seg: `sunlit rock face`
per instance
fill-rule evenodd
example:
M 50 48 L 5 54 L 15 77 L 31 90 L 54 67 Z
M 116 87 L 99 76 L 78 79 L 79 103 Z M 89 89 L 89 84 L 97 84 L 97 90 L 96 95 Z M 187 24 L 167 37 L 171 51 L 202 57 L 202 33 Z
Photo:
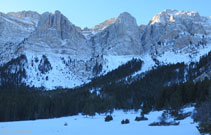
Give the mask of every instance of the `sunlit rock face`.
M 210 30 L 211 32 L 210 18 L 200 16 L 199 13 L 195 12 L 189 12 L 173 10 L 166 10 L 162 12 L 153 17 L 146 28 L 146 29 L 142 37 L 142 42 L 144 47 L 151 51 L 153 53 L 157 52 L 158 53 L 162 53 L 166 51 L 171 49 L 176 50 L 184 48 L 190 46 L 197 46 L 201 44 L 206 44 L 210 43 Z M 190 50 L 193 51 L 197 51 L 195 50 Z
M 36 30 L 31 36 L 28 41 L 28 45 L 25 45 L 24 48 L 31 50 L 31 49 L 36 52 L 43 52 L 40 48 L 40 47 L 45 48 L 46 51 L 62 54 L 70 55 L 71 57 L 80 59 L 87 58 L 91 58 L 92 51 L 91 48 L 91 43 L 85 39 L 83 35 L 79 32 L 77 27 L 70 22 L 67 18 L 58 11 L 57 11 L 53 14 L 47 12 L 42 14 L 38 23 L 37 29 Z
M 105 55 L 140 55 L 143 50 L 141 43 L 141 36 L 139 27 L 137 25 L 135 18 L 130 15 L 130 14 L 125 12 L 125 13 L 120 14 L 115 20 L 115 21 L 105 28 L 104 29 L 103 31 L 96 34 L 92 39 L 92 41 L 95 47 L 96 54 L 101 53 Z

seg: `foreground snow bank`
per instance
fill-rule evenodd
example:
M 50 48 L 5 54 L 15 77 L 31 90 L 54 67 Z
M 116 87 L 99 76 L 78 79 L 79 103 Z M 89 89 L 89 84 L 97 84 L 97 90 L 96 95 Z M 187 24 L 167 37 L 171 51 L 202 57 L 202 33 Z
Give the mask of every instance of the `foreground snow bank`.
M 69 117 L 57 118 L 53 119 L 49 119 L 30 121 L 10 122 L 6 122 L 0 123 L 0 133 L 3 134 L 8 133 L 13 131 L 17 132 L 20 131 L 24 132 L 25 131 L 31 131 L 29 132 L 22 133 L 20 134 L 41 135 L 98 135 L 154 135 L 200 135 L 196 127 L 196 124 L 192 124 L 193 120 L 189 117 L 184 120 L 180 121 L 180 126 L 147 126 L 151 123 L 158 120 L 161 115 L 163 111 L 152 112 L 145 116 L 150 120 L 144 121 L 139 121 L 141 122 L 134 121 L 135 117 L 139 116 L 140 112 L 129 111 L 129 112 L 118 111 L 114 111 L 113 116 L 112 114 L 114 120 L 110 122 L 104 122 L 105 115 L 101 114 L 102 115 L 97 115 L 93 117 L 87 117 L 80 115 Z M 120 121 L 127 118 L 131 123 L 122 125 Z M 193 107 L 189 108 L 185 108 L 185 112 L 189 111 L 193 111 Z

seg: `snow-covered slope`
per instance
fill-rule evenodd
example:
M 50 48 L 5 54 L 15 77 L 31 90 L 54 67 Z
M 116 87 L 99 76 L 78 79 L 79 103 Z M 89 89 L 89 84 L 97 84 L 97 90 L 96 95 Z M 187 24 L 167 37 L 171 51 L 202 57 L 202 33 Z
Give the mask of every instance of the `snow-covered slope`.
M 185 51 L 188 50 L 194 46 L 188 46 L 183 48 L 183 49 L 175 51 L 176 52 L 172 51 L 169 51 L 165 52 L 161 55 L 157 57 L 158 61 L 162 62 L 164 64 L 173 64 L 185 62 L 183 63 L 188 64 L 191 62 L 199 62 L 200 58 L 201 57 L 206 54 L 208 54 L 211 50 L 211 44 L 209 44 L 205 46 L 199 46 L 195 51 L 197 52 L 189 53 Z
M 105 114 L 98 114 L 93 117 L 88 117 L 81 115 L 60 118 L 50 119 L 37 120 L 33 121 L 8 122 L 0 123 L 0 129 L 2 134 L 11 133 L 11 132 L 16 133 L 16 132 L 24 134 L 24 132 L 33 135 L 64 135 L 68 134 L 75 135 L 115 135 L 119 134 L 124 135 L 141 135 L 139 134 L 148 135 L 198 135 L 199 133 L 196 127 L 198 125 L 192 122 L 194 121 L 189 117 L 183 120 L 179 120 L 180 124 L 177 126 L 147 126 L 153 122 L 158 121 L 158 119 L 161 115 L 163 111 L 152 112 L 145 116 L 150 120 L 144 121 L 139 121 L 141 122 L 134 121 L 136 116 L 139 116 L 141 113 L 132 111 L 127 112 L 119 111 L 115 111 L 112 115 L 114 120 L 108 122 L 104 122 Z M 121 121 L 126 118 L 130 120 L 130 124 L 121 125 Z M 194 107 L 184 109 L 184 112 L 192 112 Z M 65 122 L 67 125 L 65 126 Z
M 26 67 L 25 67 L 27 75 L 27 78 L 25 79 L 25 83 L 30 86 L 41 87 L 43 87 L 47 89 L 54 89 L 58 87 L 66 88 L 70 88 L 78 86 L 88 82 L 90 82 L 86 79 L 89 77 L 80 77 L 78 72 L 78 76 L 75 75 L 75 71 L 71 69 L 75 67 L 72 66 L 78 62 L 75 60 L 71 61 L 70 57 L 63 55 L 49 55 L 48 53 L 47 58 L 45 55 L 41 55 L 35 54 L 34 55 L 28 54 L 27 56 L 28 62 Z M 50 62 L 47 64 L 46 60 Z M 83 66 L 83 63 L 80 65 Z
M 110 19 L 92 28 L 86 28 L 82 30 L 70 22 L 63 14 L 58 11 L 51 13 L 48 12 L 41 14 L 31 11 L 13 12 L 7 14 L 1 13 L 0 16 L 0 64 L 1 66 L 15 58 L 25 54 L 27 61 L 25 65 L 26 75 L 22 82 L 30 86 L 41 87 L 48 89 L 53 89 L 57 87 L 71 88 L 89 82 L 92 78 L 106 73 L 115 69 L 133 58 L 141 59 L 144 62 L 141 70 L 132 76 L 148 71 L 158 64 L 173 64 L 179 62 L 184 62 L 187 64 L 193 61 L 198 61 L 200 57 L 208 53 L 211 49 L 211 18 L 201 16 L 196 12 L 189 12 L 173 10 L 165 10 L 152 18 L 148 25 L 144 25 L 138 26 L 135 19 L 128 12 L 121 13 L 118 17 Z M 49 62 L 49 70 L 45 72 L 39 71 L 39 65 L 42 63 L 45 68 L 45 61 L 43 64 L 43 55 Z

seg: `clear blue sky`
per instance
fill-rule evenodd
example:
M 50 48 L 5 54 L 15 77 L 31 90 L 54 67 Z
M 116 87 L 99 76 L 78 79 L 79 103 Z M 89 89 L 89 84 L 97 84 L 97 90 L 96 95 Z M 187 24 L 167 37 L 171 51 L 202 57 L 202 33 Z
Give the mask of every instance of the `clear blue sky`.
M 53 12 L 56 10 L 60 10 L 72 23 L 83 28 L 86 26 L 91 27 L 105 20 L 113 17 L 117 17 L 121 12 L 128 12 L 137 19 L 137 24 L 147 24 L 152 17 L 156 14 L 166 9 L 175 9 L 189 11 L 199 11 L 200 15 L 207 16 L 211 16 L 211 0 L 0 0 L 0 12 L 6 13 L 12 11 L 32 10 L 37 12 L 42 13 L 46 11 Z

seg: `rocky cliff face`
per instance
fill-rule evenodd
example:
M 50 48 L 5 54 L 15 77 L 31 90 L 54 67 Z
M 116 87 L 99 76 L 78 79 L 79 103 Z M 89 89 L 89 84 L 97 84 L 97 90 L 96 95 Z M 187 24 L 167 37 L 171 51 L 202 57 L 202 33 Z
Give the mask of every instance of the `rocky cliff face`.
M 144 25 L 138 26 L 134 17 L 126 12 L 122 13 L 116 18 L 110 19 L 92 28 L 86 28 L 82 30 L 73 24 L 62 14 L 58 11 L 51 13 L 48 12 L 41 14 L 31 11 L 13 12 L 6 14 L 0 12 L 0 64 L 3 65 L 15 58 L 24 55 L 26 60 L 24 67 L 26 75 L 22 81 L 30 86 L 43 87 L 50 89 L 61 86 L 64 87 L 74 87 L 89 82 L 91 78 L 105 73 L 116 68 L 122 64 L 135 57 L 143 60 L 144 64 L 142 69 L 139 73 L 149 70 L 158 63 L 163 64 L 171 63 L 197 61 L 199 57 L 205 54 L 211 50 L 211 19 L 208 17 L 202 17 L 196 12 L 188 12 L 173 10 L 165 10 L 152 18 L 148 25 Z
M 102 31 L 107 27 L 112 24 L 116 22 L 115 21 L 118 19 L 116 18 L 113 18 L 109 19 L 97 25 L 90 29 L 96 31 L 97 32 Z
M 40 14 L 36 12 L 32 11 L 22 11 L 20 12 L 10 12 L 6 14 L 9 16 L 11 16 L 24 19 L 24 18 L 27 19 L 25 18 L 30 18 L 34 20 L 37 20 L 37 22 L 40 18 Z
M 47 12 L 42 14 L 39 20 L 38 25 L 36 29 L 31 35 L 23 46 L 24 50 L 28 50 L 32 51 L 36 53 L 43 53 L 43 50 L 39 50 L 41 46 L 46 52 L 44 53 L 50 53 L 63 54 L 70 55 L 75 58 L 80 59 L 92 58 L 92 53 L 91 46 L 90 42 L 86 40 L 82 34 L 78 31 L 77 27 L 72 24 L 67 18 L 58 11 L 57 11 L 53 14 Z
M 120 14 L 118 18 L 115 19 L 115 22 L 114 22 L 105 28 L 104 29 L 103 31 L 98 33 L 91 39 L 93 44 L 95 47 L 96 54 L 111 55 L 140 55 L 143 51 L 143 49 L 141 43 L 141 39 L 139 27 L 137 25 L 135 18 L 130 15 L 130 14 L 125 12 L 125 13 Z
M 189 46 L 189 51 L 197 51 L 197 49 L 193 50 L 193 48 L 202 45 L 210 44 L 210 33 L 211 29 L 210 24 L 210 18 L 205 17 L 201 17 L 198 12 L 188 12 L 173 10 L 165 10 L 152 18 L 144 33 L 142 37 L 142 42 L 145 48 L 146 48 L 152 52 L 150 53 L 157 53 L 161 54 L 165 52 L 165 51 L 174 50 L 179 50 Z M 188 48 L 186 48 L 187 52 Z
M 33 18 L 24 17 L 22 18 L 16 17 L 15 14 L 11 15 L 12 14 L 7 15 L 3 13 L 0 13 L 0 60 L 1 58 L 0 64 L 2 64 L 9 61 L 10 60 L 15 56 L 15 53 L 19 47 L 22 42 L 31 35 L 31 33 L 35 31 L 36 27 L 37 20 Z

